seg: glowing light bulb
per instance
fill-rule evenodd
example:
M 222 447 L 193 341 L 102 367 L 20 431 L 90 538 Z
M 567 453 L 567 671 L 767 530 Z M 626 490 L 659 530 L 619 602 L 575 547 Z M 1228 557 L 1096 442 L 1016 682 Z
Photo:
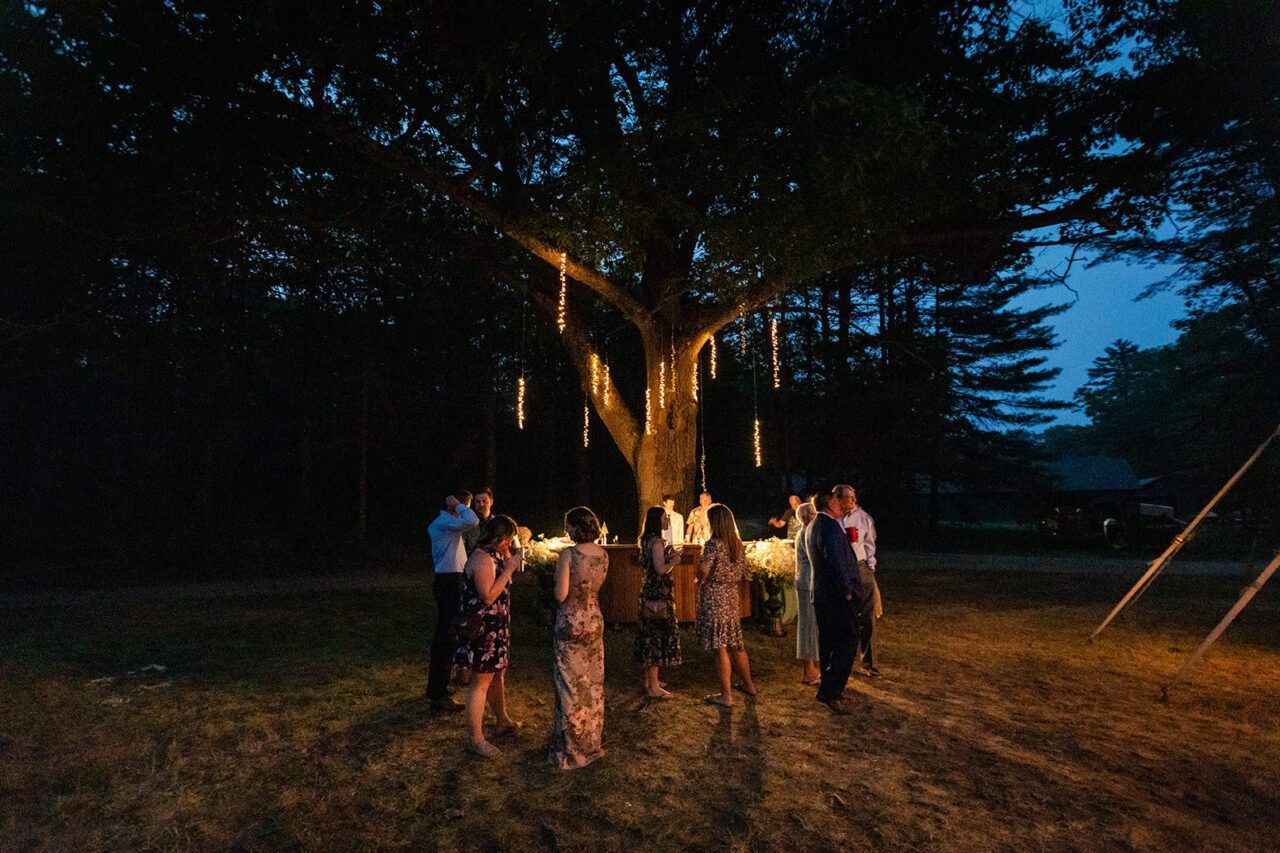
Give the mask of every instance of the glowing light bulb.
M 583 418 L 583 447 L 585 448 L 589 447 L 589 438 L 590 416 L 589 405 L 584 403 Z
M 593 353 L 590 360 L 590 377 L 591 396 L 595 397 L 598 393 L 600 381 L 600 364 L 598 356 Z
M 645 395 L 645 426 L 644 431 L 646 435 L 652 435 L 651 390 L 646 386 Z
M 717 376 L 717 347 L 715 335 L 710 336 L 710 379 L 715 380 Z
M 557 319 L 558 330 L 562 335 L 566 327 L 567 295 L 567 280 L 566 275 L 567 253 L 562 252 L 559 270 L 559 284 L 560 286 Z
M 517 428 L 523 431 L 525 422 L 525 403 L 526 383 L 525 378 L 522 374 L 518 379 L 516 407 Z
M 692 396 L 695 401 L 697 400 L 699 388 L 699 365 L 697 360 L 695 359 L 691 376 L 691 386 Z
M 755 467 L 762 467 L 762 456 L 760 430 L 760 423 L 758 417 L 754 419 L 754 449 Z
M 610 370 L 607 364 L 604 366 L 603 385 L 603 404 L 607 407 L 610 403 L 612 387 Z
M 661 409 L 665 408 L 666 374 L 666 361 L 660 361 L 658 399 L 658 408 Z

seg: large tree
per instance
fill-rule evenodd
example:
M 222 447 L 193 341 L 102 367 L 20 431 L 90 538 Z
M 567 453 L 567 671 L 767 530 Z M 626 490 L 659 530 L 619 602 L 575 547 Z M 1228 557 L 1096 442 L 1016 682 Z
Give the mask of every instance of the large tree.
M 766 309 L 790 289 L 826 273 L 958 246 L 993 261 L 1015 257 L 1036 240 L 1072 240 L 1121 227 L 1142 215 L 1124 192 L 1145 163 L 1141 147 L 1113 145 L 1122 111 L 1115 96 L 1117 50 L 1133 37 L 1135 16 L 1110 1 L 1071 3 L 1061 20 L 1041 20 L 1009 2 L 662 3 L 208 4 L 178 1 L 145 9 L 113 3 L 53 9 L 31 4 L 9 24 L 29 39 L 28 55 L 5 57 L 22 89 L 23 64 L 59 66 L 111 93 L 116 114 L 96 128 L 114 165 L 109 186 L 164 152 L 176 194 L 187 180 L 178 164 L 216 155 L 257 183 L 257 193 L 208 187 L 189 206 L 223 210 L 230 226 L 303 215 L 290 201 L 298 184 L 338 183 L 375 165 L 386 173 L 369 187 L 381 195 L 328 214 L 345 228 L 376 228 L 387 210 L 450 204 L 463 223 L 423 229 L 422 241 L 523 292 L 556 324 L 582 387 L 631 469 L 643 507 L 668 491 L 692 498 L 698 408 L 693 375 L 707 340 L 745 313 Z M 597 367 L 604 332 L 631 328 L 645 370 L 604 400 Z M 64 140 L 32 138 L 33 160 L 56 155 Z M 559 270 L 569 279 L 560 302 Z

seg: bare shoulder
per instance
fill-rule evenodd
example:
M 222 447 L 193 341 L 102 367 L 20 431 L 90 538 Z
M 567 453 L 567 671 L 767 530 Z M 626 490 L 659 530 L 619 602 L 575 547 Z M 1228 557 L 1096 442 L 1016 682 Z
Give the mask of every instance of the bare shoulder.
M 599 557 L 607 560 L 608 555 L 604 548 L 594 543 L 589 542 L 587 543 L 580 543 L 573 547 L 584 556 L 593 557 Z

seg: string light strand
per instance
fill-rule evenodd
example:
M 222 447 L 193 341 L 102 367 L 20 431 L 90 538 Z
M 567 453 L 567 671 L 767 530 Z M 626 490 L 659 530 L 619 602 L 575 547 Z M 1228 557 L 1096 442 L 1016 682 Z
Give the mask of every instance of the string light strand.
M 770 320 L 771 355 L 772 359 L 772 368 L 773 388 L 778 390 L 781 386 L 781 378 L 779 354 L 778 325 L 778 319 L 775 314 Z
M 714 381 L 717 377 L 717 346 L 714 332 L 710 338 L 710 378 Z
M 526 384 L 525 376 L 521 375 L 518 379 L 517 388 L 516 413 L 517 425 L 519 430 L 523 430 L 525 423 L 525 406 Z
M 560 334 L 564 333 L 566 327 L 567 309 L 567 280 L 566 275 L 567 253 L 562 252 L 559 269 L 559 299 L 557 317 L 557 327 Z
M 584 402 L 583 413 L 583 447 L 585 448 L 589 447 L 590 410 L 588 402 Z

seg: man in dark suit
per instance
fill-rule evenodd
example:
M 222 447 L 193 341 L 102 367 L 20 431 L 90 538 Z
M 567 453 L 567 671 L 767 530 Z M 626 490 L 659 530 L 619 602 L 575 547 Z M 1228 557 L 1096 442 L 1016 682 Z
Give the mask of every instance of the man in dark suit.
M 852 714 L 852 709 L 843 696 L 858 651 L 858 634 L 857 615 L 868 593 L 860 579 L 857 564 L 840 521 L 838 501 L 829 493 L 820 493 L 814 500 L 819 515 L 804 531 L 803 544 L 813 570 L 812 594 L 818 631 L 821 678 L 817 698 L 837 714 Z

